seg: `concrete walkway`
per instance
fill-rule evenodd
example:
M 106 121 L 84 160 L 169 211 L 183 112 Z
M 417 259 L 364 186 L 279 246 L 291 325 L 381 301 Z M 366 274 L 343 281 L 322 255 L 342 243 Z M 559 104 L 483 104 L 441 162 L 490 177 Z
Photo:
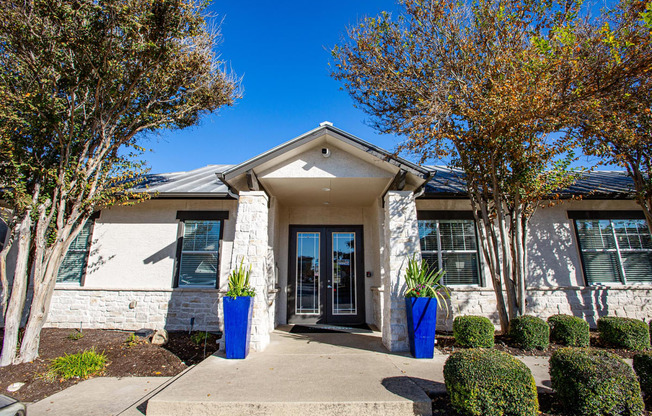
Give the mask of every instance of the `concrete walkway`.
M 76 415 L 93 416 L 109 416 L 123 414 L 137 414 L 144 415 L 135 409 L 139 402 L 153 392 L 160 386 L 169 381 L 170 377 L 127 377 L 123 378 L 105 377 L 100 377 L 84 381 L 33 404 L 28 404 L 28 415 L 33 416 L 72 416 Z M 130 408 L 132 412 L 127 412 Z
M 147 405 L 147 416 L 163 416 L 184 414 L 203 415 L 302 415 L 310 414 L 331 415 L 432 415 L 431 402 L 427 394 L 445 391 L 443 368 L 447 355 L 440 355 L 431 360 L 417 360 L 406 354 L 390 354 L 382 344 L 379 332 L 338 334 L 296 334 L 288 332 L 289 327 L 282 327 L 273 332 L 271 345 L 263 353 L 251 353 L 246 360 L 228 360 L 219 355 L 211 356 L 184 374 L 151 398 Z M 548 358 L 522 357 L 523 362 L 532 369 L 538 388 L 549 391 Z

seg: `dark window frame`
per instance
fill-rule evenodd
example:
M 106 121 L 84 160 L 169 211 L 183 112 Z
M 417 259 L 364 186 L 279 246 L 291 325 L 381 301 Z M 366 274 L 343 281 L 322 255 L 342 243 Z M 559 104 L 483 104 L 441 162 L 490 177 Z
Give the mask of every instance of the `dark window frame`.
M 417 210 L 417 221 L 449 221 L 453 220 L 471 221 L 473 222 L 476 245 L 476 251 L 475 249 L 478 274 L 476 283 L 468 284 L 457 284 L 446 283 L 447 286 L 466 287 L 482 287 L 485 285 L 483 269 L 483 264 L 481 256 L 480 243 L 476 221 L 472 211 L 460 211 L 438 210 Z M 442 250 L 439 241 L 438 243 L 438 250 L 433 252 L 437 254 L 439 263 L 441 263 L 442 252 L 447 250 Z M 426 251 L 431 253 L 432 251 Z
M 589 282 L 587 275 L 587 269 L 579 233 L 578 220 L 607 220 L 611 221 L 626 220 L 646 220 L 643 211 L 637 210 L 613 210 L 591 211 L 592 210 L 577 211 L 569 210 L 566 215 L 571 221 L 574 231 L 580 263 L 582 268 L 582 277 L 584 282 L 584 286 L 632 285 L 652 285 L 652 281 L 635 282 L 627 281 L 626 275 L 623 271 L 624 267 L 620 259 L 621 251 L 619 247 L 616 248 L 618 265 L 619 269 L 616 270 L 619 277 L 619 281 L 613 282 Z M 652 235 L 652 230 L 648 230 Z
M 225 222 L 229 217 L 229 211 L 177 211 L 176 219 L 179 220 L 177 234 L 177 245 L 174 269 L 173 289 L 207 289 L 211 288 L 218 289 L 220 284 L 220 269 L 222 254 L 224 228 Z M 215 221 L 220 223 L 220 227 L 218 241 L 216 278 L 214 287 L 208 286 L 180 286 L 180 272 L 181 258 L 183 251 L 183 241 L 185 230 L 185 221 Z

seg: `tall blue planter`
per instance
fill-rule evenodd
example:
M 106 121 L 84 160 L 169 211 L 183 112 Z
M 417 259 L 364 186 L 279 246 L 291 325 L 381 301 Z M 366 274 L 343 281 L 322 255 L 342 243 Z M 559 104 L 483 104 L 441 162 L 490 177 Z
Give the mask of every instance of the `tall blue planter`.
M 437 319 L 437 299 L 433 298 L 419 298 L 414 297 L 405 299 L 408 324 L 408 332 L 411 354 L 416 358 L 433 358 L 435 342 L 435 335 Z
M 238 297 L 234 298 L 228 297 L 223 297 L 224 323 L 224 333 L 226 354 L 226 358 L 231 359 L 245 359 L 249 351 L 253 305 L 253 297 Z

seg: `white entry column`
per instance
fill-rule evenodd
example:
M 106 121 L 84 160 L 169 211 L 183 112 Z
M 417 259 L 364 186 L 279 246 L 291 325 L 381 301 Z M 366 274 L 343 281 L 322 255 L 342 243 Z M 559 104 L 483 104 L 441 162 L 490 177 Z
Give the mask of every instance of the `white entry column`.
M 384 267 L 383 284 L 385 292 L 383 310 L 383 318 L 382 339 L 385 346 L 391 351 L 405 351 L 409 349 L 405 303 L 403 295 L 405 287 L 405 275 L 408 259 L 415 255 L 419 261 L 421 257 L 419 241 L 417 213 L 414 195 L 412 191 L 388 191 L 385 197 L 384 204 L 384 218 L 385 246 L 382 252 L 382 259 Z
M 256 292 L 254 299 L 251 340 L 250 347 L 256 351 L 261 351 L 270 343 L 270 333 L 273 328 L 270 324 L 269 313 L 269 306 L 267 301 L 268 279 L 267 257 L 268 253 L 268 227 L 269 215 L 267 195 L 262 191 L 246 191 L 239 194 L 231 263 L 233 269 L 242 261 L 245 268 L 251 267 L 250 283 L 254 288 Z

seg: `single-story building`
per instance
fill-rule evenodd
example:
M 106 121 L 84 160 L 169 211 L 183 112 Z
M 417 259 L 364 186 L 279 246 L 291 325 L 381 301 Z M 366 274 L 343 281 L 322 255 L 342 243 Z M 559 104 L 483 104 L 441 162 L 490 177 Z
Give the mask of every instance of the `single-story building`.
M 446 270 L 445 281 L 452 289 L 452 313 L 486 315 L 498 323 L 494 295 L 487 268 L 478 247 L 476 227 L 460 173 L 448 168 L 416 165 L 324 122 L 315 129 L 238 165 L 210 165 L 192 171 L 151 175 L 142 190 L 152 194 L 152 198 L 136 205 L 106 208 L 90 221 L 71 247 L 58 277 L 47 325 L 54 327 L 134 329 L 148 328 L 217 330 L 222 326 L 221 298 L 226 291 L 229 272 L 242 261 L 251 267 L 256 292 L 251 343 L 256 350 L 263 350 L 275 325 L 290 323 L 372 324 L 382 331 L 383 343 L 391 350 L 407 350 L 407 331 L 402 290 L 402 272 L 408 257 L 419 252 L 429 263 Z M 532 219 L 528 247 L 529 278 L 527 292 L 527 312 L 544 318 L 555 313 L 570 313 L 586 319 L 593 325 L 598 317 L 606 314 L 645 319 L 652 316 L 652 240 L 640 208 L 632 199 L 632 183 L 623 172 L 601 171 L 586 175 L 566 192 L 583 196 L 582 200 L 569 200 L 539 210 Z M 442 328 L 450 328 L 452 317 L 442 316 Z

